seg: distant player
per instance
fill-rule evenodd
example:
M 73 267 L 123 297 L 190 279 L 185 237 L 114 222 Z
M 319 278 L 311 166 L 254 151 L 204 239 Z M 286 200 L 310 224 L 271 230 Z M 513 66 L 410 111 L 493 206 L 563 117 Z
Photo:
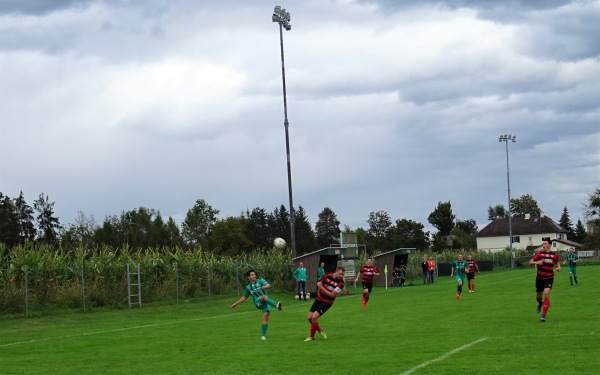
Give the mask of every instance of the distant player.
M 550 305 L 550 294 L 552 287 L 554 275 L 554 267 L 556 266 L 557 273 L 561 271 L 558 253 L 550 251 L 551 241 L 550 237 L 544 237 L 542 240 L 543 249 L 535 254 L 533 258 L 529 261 L 529 265 L 537 265 L 536 284 L 536 299 L 538 303 L 537 309 L 537 313 L 542 312 L 541 318 L 541 322 L 546 322 L 546 315 Z
M 573 286 L 573 278 L 575 282 L 577 284 L 578 284 L 577 275 L 577 263 L 579 262 L 579 258 L 577 253 L 575 253 L 575 249 L 574 248 L 570 248 L 565 260 L 563 263 L 563 266 L 568 260 L 568 268 L 570 285 Z
M 467 262 L 469 266 L 467 274 L 467 278 L 469 293 L 474 293 L 475 291 L 475 271 L 476 269 L 478 274 L 480 273 L 476 260 L 469 254 L 467 257 Z
M 316 332 L 320 332 L 322 339 L 327 339 L 327 335 L 323 330 L 318 323 L 318 319 L 332 306 L 336 297 L 344 288 L 344 282 L 345 268 L 339 265 L 334 273 L 325 273 L 317 284 L 317 294 L 308 314 L 307 318 L 310 324 L 310 336 L 305 341 L 313 341 Z
M 458 254 L 458 259 L 453 262 L 451 272 L 451 276 L 454 276 L 456 283 L 457 281 L 457 286 L 456 299 L 460 301 L 460 296 L 462 292 L 463 282 L 464 282 L 464 278 L 469 268 L 468 262 L 464 260 L 462 254 Z
M 355 279 L 356 283 L 362 274 L 363 295 L 362 300 L 362 307 L 366 309 L 366 305 L 370 297 L 370 293 L 372 292 L 373 280 L 373 276 L 379 276 L 378 268 L 372 265 L 372 259 L 368 258 L 365 264 L 361 266 L 360 270 Z
M 249 283 L 245 288 L 244 295 L 237 301 L 230 306 L 230 309 L 234 309 L 238 305 L 242 303 L 251 295 L 254 301 L 254 305 L 257 309 L 261 310 L 263 314 L 263 318 L 261 339 L 266 341 L 266 335 L 270 313 L 270 306 L 275 307 L 279 310 L 282 310 L 282 306 L 281 302 L 276 303 L 268 297 L 267 292 L 271 285 L 263 278 L 257 279 L 257 276 L 254 270 L 250 270 L 246 273 Z

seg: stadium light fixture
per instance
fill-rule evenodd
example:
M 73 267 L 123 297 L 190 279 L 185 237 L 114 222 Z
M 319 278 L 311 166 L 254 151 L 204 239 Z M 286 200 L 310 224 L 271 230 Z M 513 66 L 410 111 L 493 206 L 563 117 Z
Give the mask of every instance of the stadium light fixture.
M 274 9 L 272 17 L 272 21 L 279 24 L 280 38 L 281 60 L 282 79 L 283 87 L 284 119 L 285 136 L 287 159 L 287 171 L 290 214 L 290 228 L 291 236 L 292 258 L 293 260 L 296 256 L 295 221 L 295 213 L 293 203 L 292 185 L 289 138 L 289 123 L 287 113 L 286 82 L 285 75 L 284 53 L 283 42 L 283 28 L 288 31 L 291 30 L 291 26 L 290 22 L 291 18 L 290 13 L 285 9 L 278 5 Z
M 510 190 L 510 180 L 509 165 L 508 148 L 508 144 L 511 140 L 514 144 L 516 141 L 516 135 L 505 134 L 499 136 L 499 142 L 505 142 L 506 146 L 506 154 L 507 176 L 507 181 L 508 203 L 508 208 L 509 230 L 509 240 L 510 258 L 511 268 L 515 268 L 515 264 L 513 248 L 512 223 L 512 215 L 510 205 L 511 205 Z

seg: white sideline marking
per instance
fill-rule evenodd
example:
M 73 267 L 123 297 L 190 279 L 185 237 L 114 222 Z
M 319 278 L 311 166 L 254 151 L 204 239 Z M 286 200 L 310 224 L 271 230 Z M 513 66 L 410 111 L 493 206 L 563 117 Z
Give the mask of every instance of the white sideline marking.
M 17 345 L 34 343 L 58 339 L 78 337 L 100 334 L 125 331 L 131 330 L 154 327 L 175 324 L 212 319 L 223 318 L 242 315 L 250 313 L 251 311 L 242 312 L 206 317 L 192 319 L 157 323 L 137 326 L 118 328 L 110 330 L 97 331 L 70 335 L 51 337 L 42 338 L 3 344 L 0 344 L 0 348 Z M 291 306 L 286 309 L 293 308 L 296 306 Z
M 487 340 L 487 338 L 482 338 L 480 339 L 475 341 L 468 344 L 464 345 L 449 352 L 448 352 L 441 356 L 437 358 L 427 361 L 416 366 L 400 374 L 401 375 L 408 375 L 419 369 L 423 368 L 427 366 L 432 363 L 446 359 L 449 356 L 465 349 L 471 346 L 481 342 Z

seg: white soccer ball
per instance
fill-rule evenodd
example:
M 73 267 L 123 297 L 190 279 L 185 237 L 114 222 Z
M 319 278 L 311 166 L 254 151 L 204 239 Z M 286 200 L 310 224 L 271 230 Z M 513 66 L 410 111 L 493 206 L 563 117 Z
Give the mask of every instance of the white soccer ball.
M 310 298 L 310 293 L 307 292 L 306 295 L 307 298 Z
M 282 248 L 286 246 L 286 241 L 282 238 L 279 237 L 274 239 L 274 246 L 278 248 Z

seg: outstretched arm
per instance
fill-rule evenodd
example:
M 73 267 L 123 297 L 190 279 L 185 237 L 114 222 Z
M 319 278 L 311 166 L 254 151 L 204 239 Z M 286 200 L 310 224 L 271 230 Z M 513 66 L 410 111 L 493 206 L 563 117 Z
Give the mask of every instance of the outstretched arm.
M 239 300 L 233 303 L 230 307 L 230 309 L 233 309 L 238 305 L 244 302 L 247 298 L 246 296 L 242 296 Z

